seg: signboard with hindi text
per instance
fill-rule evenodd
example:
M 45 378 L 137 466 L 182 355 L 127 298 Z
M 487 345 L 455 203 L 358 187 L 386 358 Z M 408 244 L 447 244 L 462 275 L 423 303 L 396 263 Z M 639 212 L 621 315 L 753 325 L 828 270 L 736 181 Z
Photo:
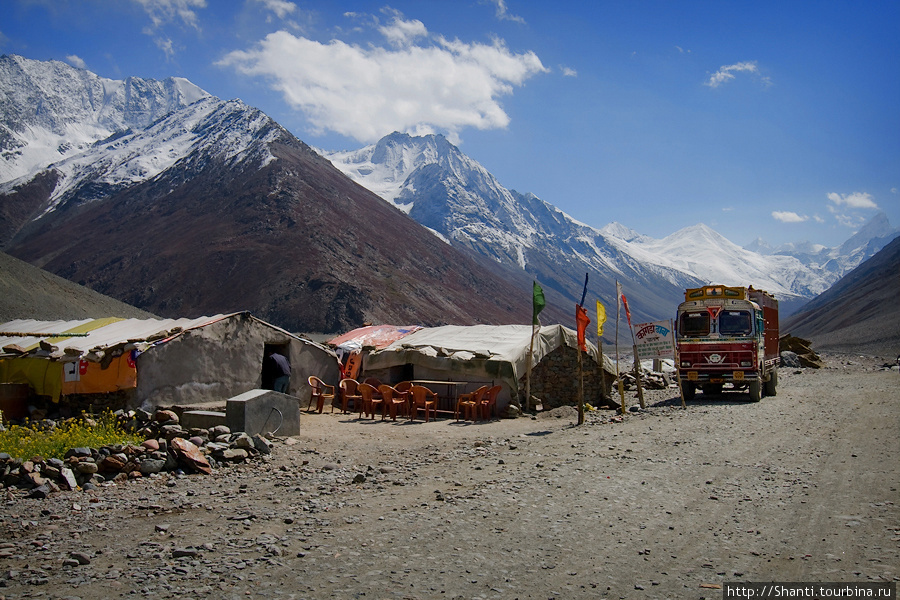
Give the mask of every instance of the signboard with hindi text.
M 634 337 L 636 349 L 639 359 L 651 359 L 674 358 L 675 347 L 674 342 L 674 334 L 671 320 L 648 323 L 634 325 Z

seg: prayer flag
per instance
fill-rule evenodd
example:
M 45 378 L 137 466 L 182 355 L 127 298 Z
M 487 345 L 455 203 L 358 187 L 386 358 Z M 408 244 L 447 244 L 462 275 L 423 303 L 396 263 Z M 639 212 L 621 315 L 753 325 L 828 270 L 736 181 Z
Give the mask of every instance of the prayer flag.
M 597 304 L 597 327 L 598 337 L 602 337 L 603 333 L 603 327 L 606 320 L 606 313 L 605 308 L 602 303 L 598 299 Z
M 618 300 L 618 305 L 624 306 L 629 327 L 631 327 L 631 323 L 630 312 L 628 307 L 627 300 L 623 292 L 621 284 L 617 282 L 616 284 Z
M 577 336 L 578 344 L 582 352 L 583 351 L 587 351 L 585 337 L 586 329 L 590 321 L 586 310 L 580 305 L 576 305 L 576 314 Z
M 533 326 L 541 325 L 538 318 L 539 313 L 544 309 L 546 303 L 543 291 L 540 285 L 535 280 L 533 283 Z

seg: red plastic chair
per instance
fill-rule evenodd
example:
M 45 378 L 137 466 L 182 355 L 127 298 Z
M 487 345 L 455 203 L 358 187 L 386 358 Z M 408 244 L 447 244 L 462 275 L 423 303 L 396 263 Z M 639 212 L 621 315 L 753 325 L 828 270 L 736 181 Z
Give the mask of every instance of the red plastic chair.
M 425 409 L 425 422 L 429 422 L 429 411 L 433 412 L 436 419 L 437 398 L 437 394 L 424 386 L 414 385 L 410 389 L 411 400 L 410 403 L 410 420 L 412 420 L 417 416 L 420 409 Z
M 349 378 L 344 378 L 339 384 L 341 391 L 341 409 L 343 413 L 347 413 L 351 401 L 352 401 L 354 409 L 358 409 L 363 397 L 358 392 L 359 383 L 355 379 Z
M 312 389 L 309 404 L 308 402 L 307 411 L 311 408 L 315 399 L 317 411 L 321 414 L 323 411 L 325 401 L 328 400 L 333 403 L 335 398 L 335 387 L 331 385 L 325 384 L 322 380 L 315 376 L 309 376 L 308 383 Z
M 475 421 L 477 408 L 483 396 L 488 390 L 488 386 L 484 385 L 472 392 L 462 394 L 458 397 L 457 404 L 455 411 L 455 417 L 458 422 L 461 412 L 464 420 L 470 420 L 471 414 L 471 420 Z
M 495 385 L 486 392 L 481 399 L 476 411 L 483 420 L 490 420 L 496 411 L 496 399 L 502 389 L 501 385 Z
M 405 417 L 408 413 L 408 393 L 397 389 L 389 385 L 382 384 L 379 388 L 384 404 L 384 410 L 389 412 L 392 420 L 396 421 L 398 411 Z
M 360 405 L 360 416 L 371 416 L 374 420 L 375 408 L 381 406 L 382 418 L 383 420 L 385 415 L 383 398 L 374 387 L 367 383 L 363 383 L 358 385 L 358 391 L 363 399 Z

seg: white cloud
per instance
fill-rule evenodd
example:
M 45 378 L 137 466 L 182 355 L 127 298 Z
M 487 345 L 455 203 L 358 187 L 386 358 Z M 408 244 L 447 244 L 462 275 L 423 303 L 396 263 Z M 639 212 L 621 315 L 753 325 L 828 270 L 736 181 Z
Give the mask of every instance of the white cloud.
M 773 218 L 784 223 L 798 223 L 807 221 L 809 217 L 805 215 L 800 215 L 795 212 L 787 211 L 773 211 L 771 214 Z
M 179 22 L 198 31 L 200 30 L 196 13 L 194 9 L 206 8 L 206 0 L 131 0 L 144 8 L 151 20 L 152 25 L 144 28 L 143 33 L 151 37 L 156 45 L 165 55 L 167 60 L 171 60 L 176 52 L 172 39 L 160 33 L 160 29 L 172 22 Z
M 73 66 L 82 69 L 86 68 L 86 62 L 77 55 L 67 55 L 66 58 L 67 62 Z
M 187 25 L 199 29 L 197 22 L 197 16 L 193 9 L 206 8 L 206 0 L 133 0 L 144 8 L 156 28 L 170 22 L 180 20 Z
M 767 77 L 762 77 L 755 61 L 747 61 L 723 66 L 715 73 L 713 74 L 705 84 L 712 88 L 716 88 L 724 83 L 735 79 L 734 73 L 744 72 L 759 76 L 762 82 L 767 85 L 771 84 L 771 80 Z
M 845 206 L 849 208 L 864 209 L 877 209 L 879 208 L 872 198 L 870 194 L 863 192 L 856 192 L 844 195 L 832 192 L 827 195 L 828 199 L 837 206 Z
M 154 41 L 158 48 L 163 51 L 166 56 L 167 60 L 171 60 L 174 56 L 175 53 L 173 41 L 169 38 L 163 37 L 155 37 Z M 144 32 L 149 34 L 151 32 Z
M 289 14 L 294 12 L 297 8 L 296 4 L 283 0 L 256 0 L 258 3 L 263 4 L 265 8 L 275 13 L 279 18 L 284 19 Z
M 563 66 L 561 66 L 561 68 L 563 76 L 570 77 L 577 77 L 578 75 L 577 71 L 576 70 L 569 67 Z
M 505 0 L 488 0 L 495 5 L 496 9 L 495 15 L 498 20 L 507 20 L 522 24 L 525 24 L 525 20 L 520 16 L 509 14 L 508 11 Z
M 401 14 L 396 13 L 390 24 L 378 28 L 380 33 L 392 44 L 399 47 L 404 47 L 414 43 L 416 39 L 425 37 L 429 34 L 424 24 L 418 20 L 404 20 Z
M 389 46 L 368 45 L 364 47 L 335 40 L 323 43 L 281 31 L 270 34 L 250 49 L 231 52 L 218 63 L 246 75 L 266 78 L 272 88 L 282 93 L 287 103 L 304 113 L 316 133 L 330 130 L 365 143 L 375 141 L 394 130 L 408 132 L 436 130 L 446 131 L 454 140 L 462 128 L 494 129 L 506 127 L 510 119 L 498 101 L 535 74 L 548 72 L 534 52 L 512 53 L 499 38 L 489 44 L 464 42 L 431 35 L 419 21 L 404 21 L 396 14 L 391 24 L 379 30 L 389 42 Z

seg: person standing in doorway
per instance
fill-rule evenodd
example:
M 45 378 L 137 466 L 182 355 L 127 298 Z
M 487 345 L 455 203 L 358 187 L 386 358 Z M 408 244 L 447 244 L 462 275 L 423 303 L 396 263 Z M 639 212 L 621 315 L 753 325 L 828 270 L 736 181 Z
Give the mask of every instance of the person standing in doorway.
M 270 349 L 267 354 L 266 359 L 266 365 L 267 371 L 272 375 L 272 390 L 287 394 L 289 389 L 291 368 L 287 358 L 274 350 Z

